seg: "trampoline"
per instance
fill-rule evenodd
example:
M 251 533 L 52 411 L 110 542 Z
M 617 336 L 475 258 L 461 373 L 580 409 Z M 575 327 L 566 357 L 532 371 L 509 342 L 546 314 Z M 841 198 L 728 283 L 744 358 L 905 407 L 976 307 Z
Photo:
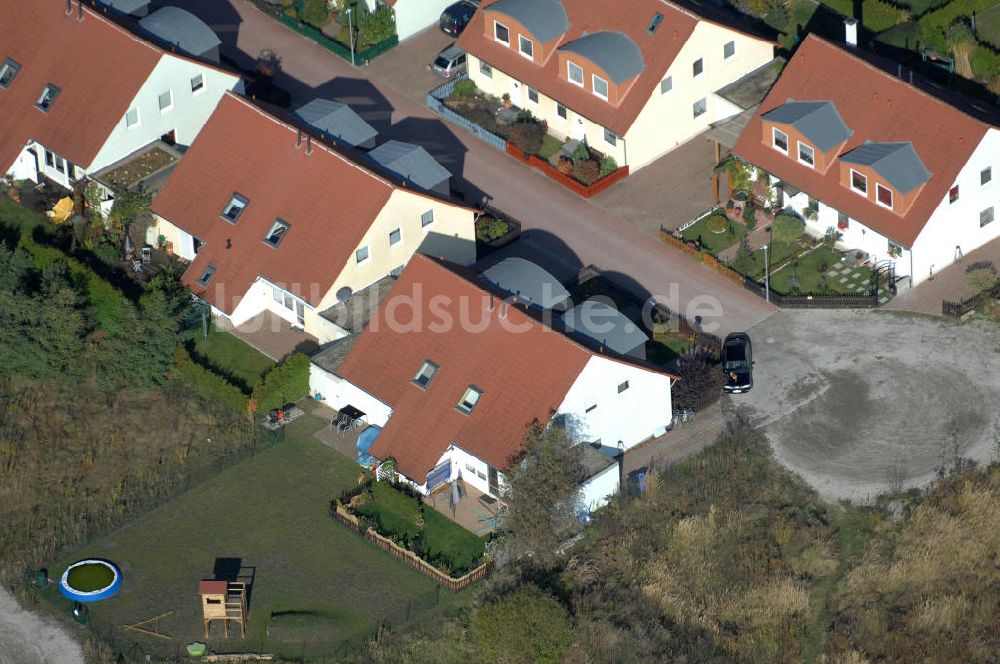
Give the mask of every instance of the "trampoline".
M 98 559 L 85 559 L 70 565 L 63 574 L 58 584 L 59 591 L 65 598 L 82 603 L 91 603 L 110 598 L 117 593 L 121 586 L 122 580 L 122 575 L 118 567 L 109 561 Z

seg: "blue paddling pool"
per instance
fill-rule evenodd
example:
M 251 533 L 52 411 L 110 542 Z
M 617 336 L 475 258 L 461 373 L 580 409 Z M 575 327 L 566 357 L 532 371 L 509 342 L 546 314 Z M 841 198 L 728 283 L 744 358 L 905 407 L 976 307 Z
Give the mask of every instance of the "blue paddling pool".
M 82 603 L 91 603 L 110 598 L 117 593 L 121 586 L 122 580 L 122 575 L 118 567 L 109 561 L 98 559 L 87 559 L 76 562 L 69 566 L 63 574 L 58 584 L 59 591 L 65 598 Z

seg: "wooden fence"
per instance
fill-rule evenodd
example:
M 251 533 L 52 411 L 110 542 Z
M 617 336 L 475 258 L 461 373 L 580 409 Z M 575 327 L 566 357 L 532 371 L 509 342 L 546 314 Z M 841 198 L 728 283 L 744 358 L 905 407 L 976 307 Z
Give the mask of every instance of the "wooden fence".
M 744 285 L 744 276 L 733 270 L 708 253 L 700 251 L 691 247 L 681 239 L 674 236 L 672 232 L 661 226 L 660 231 L 660 238 L 663 243 L 681 250 L 734 283 L 740 286 Z
M 358 518 L 345 509 L 338 501 L 334 501 L 331 510 L 331 515 L 335 520 L 364 537 L 397 559 L 453 591 L 460 591 L 472 584 L 485 578 L 492 572 L 493 561 L 487 561 L 460 577 L 454 578 L 444 573 L 429 563 L 420 558 L 417 554 L 402 547 L 371 529 L 362 526 Z
M 628 165 L 623 166 L 606 176 L 589 185 L 584 185 L 568 175 L 561 172 L 546 161 L 535 155 L 529 154 L 507 141 L 506 152 L 512 156 L 526 163 L 584 198 L 589 198 L 603 191 L 629 175 L 629 169 Z

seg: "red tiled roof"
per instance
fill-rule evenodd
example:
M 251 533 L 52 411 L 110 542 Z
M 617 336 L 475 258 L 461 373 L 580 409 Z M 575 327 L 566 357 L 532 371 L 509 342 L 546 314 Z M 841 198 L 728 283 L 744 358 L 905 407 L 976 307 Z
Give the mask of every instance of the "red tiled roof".
M 228 583 L 224 580 L 204 580 L 204 579 L 199 582 L 199 595 L 226 595 L 228 588 Z
M 135 96 L 161 57 L 163 51 L 137 38 L 85 6 L 83 21 L 79 20 L 76 1 L 71 15 L 66 15 L 66 0 L 0 0 L 0 65 L 8 57 L 21 65 L 20 71 L 8 89 L 0 89 L 0 110 L 4 118 L 0 125 L 0 167 L 5 171 L 14 161 L 29 139 L 35 140 L 83 168 L 90 165 L 116 124 L 121 120 Z M 34 106 L 47 83 L 59 87 L 61 92 L 47 113 Z
M 769 94 L 742 134 L 733 150 L 737 155 L 904 246 L 911 246 L 987 131 L 987 125 L 824 40 L 810 34 L 794 54 Z M 790 97 L 798 101 L 831 100 L 853 134 L 837 156 L 845 154 L 867 141 L 884 142 L 911 141 L 918 155 L 932 175 L 905 215 L 901 216 L 849 190 L 840 184 L 840 163 L 834 162 L 824 174 L 803 165 L 763 143 L 761 116 L 786 102 Z
M 308 155 L 305 136 L 297 149 L 297 129 L 281 122 L 233 93 L 228 92 L 152 204 L 152 210 L 205 243 L 182 279 L 191 290 L 229 314 L 259 275 L 292 292 L 313 306 L 319 304 L 392 194 L 393 185 L 315 140 Z M 220 218 L 222 211 L 236 191 L 250 201 L 234 225 Z M 277 248 L 266 244 L 263 239 L 277 218 L 291 226 Z M 217 269 L 207 288 L 196 283 L 209 264 Z
M 452 442 L 502 471 L 521 448 L 526 427 L 534 421 L 548 422 L 593 353 L 510 305 L 502 306 L 498 296 L 490 312 L 490 293 L 431 258 L 416 253 L 339 370 L 342 377 L 394 408 L 392 416 L 369 452 L 380 459 L 395 458 L 401 472 L 420 483 Z M 426 359 L 440 367 L 426 391 L 410 382 Z M 483 395 L 469 416 L 455 409 L 470 384 L 480 389 Z M 420 320 L 421 330 L 392 330 L 386 320 L 387 314 L 404 323 Z M 456 323 L 437 330 L 433 325 L 448 318 Z M 476 331 L 463 330 L 458 321 L 468 320 Z M 504 309 L 508 318 L 499 318 Z
M 603 31 L 622 32 L 640 48 L 645 68 L 617 107 L 602 100 L 586 90 L 570 83 L 560 76 L 558 53 L 552 53 L 545 65 L 540 66 L 519 55 L 515 49 L 496 42 L 486 36 L 485 13 L 494 0 L 482 4 L 460 37 L 458 45 L 469 53 L 561 103 L 578 114 L 623 136 L 635 120 L 697 25 L 699 16 L 664 0 L 630 0 L 626 3 L 615 3 L 604 0 L 562 0 L 570 26 L 558 45 L 562 46 L 586 33 Z M 651 19 L 657 12 L 665 16 L 653 35 L 647 31 Z

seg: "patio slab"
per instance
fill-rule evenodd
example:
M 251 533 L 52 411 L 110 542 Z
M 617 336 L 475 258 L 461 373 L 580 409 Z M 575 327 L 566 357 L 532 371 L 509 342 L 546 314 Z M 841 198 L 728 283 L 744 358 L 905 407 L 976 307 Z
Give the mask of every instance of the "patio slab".
M 233 326 L 227 319 L 219 318 L 215 323 L 222 329 L 230 332 L 267 356 L 279 362 L 289 355 L 296 352 L 310 354 L 320 348 L 316 338 L 300 330 L 293 329 L 289 323 L 268 310 L 238 326 Z
M 424 503 L 428 505 L 458 524 L 477 535 L 484 536 L 495 530 L 498 522 L 498 516 L 501 503 L 497 499 L 482 492 L 459 478 L 460 498 L 457 505 L 452 505 L 450 484 L 446 484 L 441 490 L 424 498 Z

